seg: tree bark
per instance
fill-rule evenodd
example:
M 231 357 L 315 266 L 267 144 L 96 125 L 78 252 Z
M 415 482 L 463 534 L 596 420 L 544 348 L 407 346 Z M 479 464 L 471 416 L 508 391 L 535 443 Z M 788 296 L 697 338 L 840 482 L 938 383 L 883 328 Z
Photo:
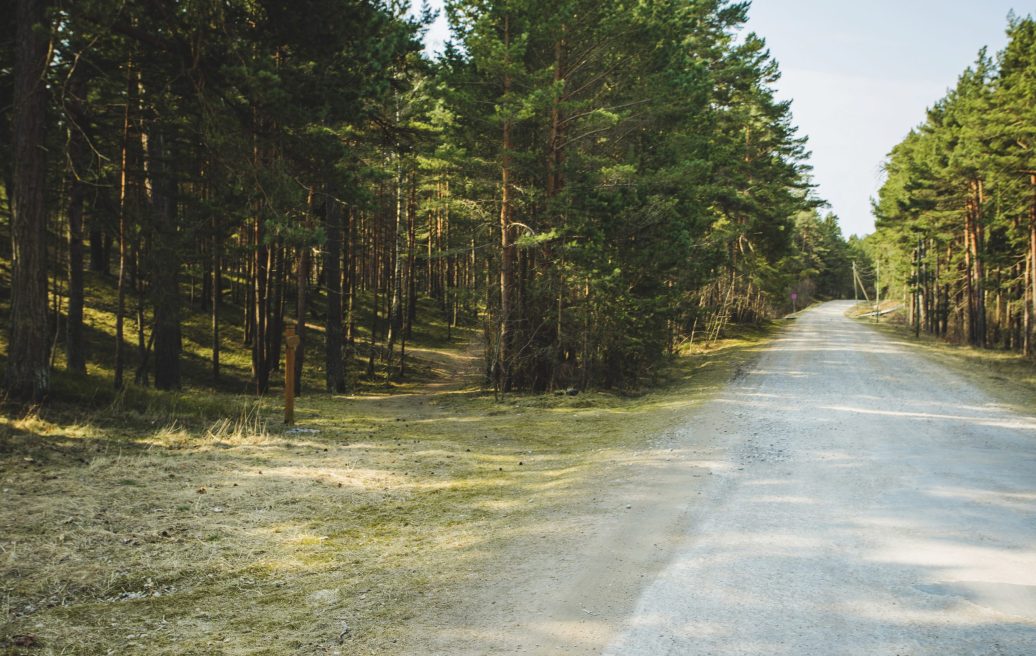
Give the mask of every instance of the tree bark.
M 297 248 L 296 285 L 296 335 L 301 337 L 295 353 L 294 371 L 295 381 L 294 390 L 295 396 L 302 396 L 302 374 L 306 341 L 307 292 L 310 264 L 310 247 L 304 245 Z
M 416 317 L 416 295 L 417 291 L 415 258 L 416 242 L 416 215 L 417 211 L 416 194 L 416 182 L 411 175 L 408 197 L 407 212 L 407 262 L 404 275 L 406 292 L 404 314 L 404 324 L 401 333 L 401 344 L 399 373 L 400 379 L 406 375 L 406 348 L 407 340 L 411 338 L 413 323 Z
M 151 210 L 152 226 L 150 295 L 154 312 L 154 340 L 155 388 L 163 390 L 178 389 L 181 383 L 180 358 L 181 349 L 179 280 L 180 258 L 178 239 L 176 201 L 177 185 L 169 166 L 165 135 L 158 129 L 149 140 L 149 167 L 152 177 L 152 205 Z
M 46 90 L 45 77 L 48 60 L 48 30 L 44 24 L 44 0 L 17 0 L 14 78 L 14 107 L 12 121 L 14 136 L 14 161 L 11 200 L 12 222 L 11 308 L 7 366 L 4 373 L 4 387 L 13 398 L 29 401 L 41 401 L 51 389 L 47 332 L 47 297 L 45 188 L 46 184 L 45 145 Z
M 346 233 L 348 242 L 345 252 L 345 261 L 343 274 L 344 286 L 348 293 L 346 304 L 346 328 L 347 362 L 351 361 L 355 345 L 355 326 L 354 307 L 357 284 L 355 247 L 356 239 L 356 217 L 355 212 L 351 207 L 348 214 Z
M 974 251 L 973 256 L 975 282 L 974 286 L 976 307 L 975 344 L 984 347 L 988 345 L 987 332 L 985 266 L 985 238 L 983 221 L 984 185 L 981 180 L 974 180 L 974 216 L 972 225 L 974 233 L 972 242 Z
M 1036 325 L 1036 174 L 1032 174 L 1030 180 L 1033 190 L 1032 201 L 1030 206 L 1029 229 L 1029 252 L 1027 272 L 1028 273 L 1029 301 L 1026 317 L 1025 339 L 1024 337 L 1026 355 L 1032 355 L 1033 330 Z
M 342 353 L 343 334 L 342 315 L 342 290 L 343 284 L 341 268 L 342 245 L 341 216 L 341 209 L 337 201 L 332 198 L 327 198 L 324 209 L 324 217 L 326 241 L 323 253 L 325 282 L 327 289 L 325 328 L 325 357 L 326 389 L 330 394 L 345 393 L 345 371 Z
M 268 320 L 266 357 L 267 361 L 266 368 L 270 372 L 279 370 L 284 323 L 286 296 L 285 292 L 287 280 L 286 262 L 287 258 L 287 249 L 282 240 L 278 239 L 274 251 L 274 259 L 271 267 L 268 286 L 272 291 L 273 295 L 270 301 L 270 315 Z
M 218 383 L 220 376 L 220 331 L 219 318 L 222 301 L 222 238 L 218 220 L 214 214 L 212 219 L 211 268 L 211 368 L 213 384 Z
M 501 138 L 501 194 L 500 227 L 500 307 L 497 368 L 498 388 L 505 393 L 510 391 L 510 362 L 512 355 L 510 351 L 512 313 L 514 252 L 510 232 L 511 216 L 510 182 L 511 166 L 511 121 L 505 106 Z M 511 88 L 511 76 L 509 71 L 505 71 L 503 78 L 503 93 L 505 105 Z M 510 32 L 509 17 L 504 16 L 504 49 L 510 48 Z
M 128 67 L 126 104 L 124 108 L 122 138 L 120 158 L 118 224 L 118 244 L 119 264 L 117 280 L 115 330 L 114 387 L 120 390 L 124 384 L 125 357 L 124 320 L 126 309 L 126 289 L 128 272 L 127 215 L 127 172 L 130 138 L 130 109 L 136 88 L 131 61 Z
M 252 368 L 255 381 L 257 394 L 262 395 L 267 391 L 269 380 L 266 353 L 266 336 L 268 309 L 269 302 L 268 298 L 267 271 L 269 259 L 269 246 L 263 243 L 261 210 L 257 210 L 253 228 L 254 233 L 253 242 L 254 253 L 252 269 L 253 282 L 251 294 L 253 303 L 252 336 Z
M 392 362 L 395 342 L 398 338 L 403 324 L 403 263 L 406 246 L 406 232 L 403 226 L 405 208 L 404 203 L 404 176 L 402 168 L 401 156 L 397 155 L 398 160 L 397 169 L 395 197 L 395 211 L 393 237 L 393 255 L 391 281 L 391 299 L 388 314 L 389 323 L 386 341 L 386 356 L 388 364 Z
M 83 108 L 86 86 L 81 72 L 77 70 L 74 74 L 68 90 L 68 97 L 65 107 L 68 121 L 68 159 L 71 168 L 69 174 L 68 229 L 69 285 L 68 315 L 66 329 L 66 366 L 69 371 L 82 374 L 86 373 L 86 358 L 83 325 L 84 297 L 84 272 L 83 221 L 86 185 L 82 178 L 88 165 L 85 137 L 85 117 Z
M 964 240 L 964 305 L 965 315 L 963 325 L 965 342 L 974 345 L 976 337 L 975 304 L 974 273 L 973 238 L 973 212 L 969 198 L 965 209 Z
M 407 263 L 405 273 L 405 279 L 407 294 L 407 306 L 405 310 L 405 321 L 403 333 L 406 339 L 412 339 L 412 327 L 416 320 L 417 310 L 416 300 L 417 296 L 416 235 L 417 212 L 418 208 L 417 199 L 417 184 L 416 175 L 411 175 L 407 216 Z

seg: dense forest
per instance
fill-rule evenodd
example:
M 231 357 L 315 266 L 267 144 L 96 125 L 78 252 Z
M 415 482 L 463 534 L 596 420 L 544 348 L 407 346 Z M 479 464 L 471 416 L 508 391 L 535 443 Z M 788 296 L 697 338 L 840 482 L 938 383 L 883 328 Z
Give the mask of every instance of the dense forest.
M 1036 290 L 1036 22 L 1031 18 L 1011 17 L 1008 28 L 1009 44 L 994 58 L 983 49 L 974 65 L 965 70 L 953 88 L 928 111 L 925 121 L 892 150 L 886 165 L 887 178 L 874 207 L 878 230 L 865 244 L 883 273 L 884 292 L 903 300 L 913 329 L 981 347 L 1004 348 L 1032 355 Z
M 297 373 L 318 371 L 330 392 L 344 392 L 358 376 L 406 376 L 406 346 L 419 311 L 449 326 L 477 326 L 484 338 L 486 383 L 504 391 L 637 385 L 688 340 L 713 339 L 731 322 L 757 322 L 817 298 L 852 294 L 851 259 L 865 257 L 811 191 L 805 144 L 792 125 L 790 105 L 773 96 L 779 70 L 761 38 L 744 30 L 749 3 L 720 0 L 449 0 L 445 7 L 454 38 L 434 60 L 422 52 L 421 36 L 432 15 L 411 15 L 408 3 L 367 0 L 194 0 L 172 4 L 154 0 L 2 0 L 0 36 L 0 230 L 10 231 L 2 296 L 7 298 L 4 386 L 12 398 L 42 399 L 52 390 L 52 370 L 92 376 L 105 385 L 153 385 L 161 390 L 220 383 L 230 351 L 250 354 L 249 388 L 266 393 L 282 357 L 284 329 L 293 325 L 302 338 Z M 1021 305 L 1031 268 L 1026 259 L 1032 191 L 1022 176 L 1032 128 L 1032 23 L 1020 21 L 998 68 L 985 60 L 894 155 L 880 207 L 886 234 L 907 235 L 918 225 L 935 275 L 923 295 L 926 309 L 957 302 L 967 281 L 968 311 L 980 341 L 1014 340 L 1014 318 L 1032 313 Z M 209 353 L 203 375 L 186 376 L 182 364 L 186 339 Z M 929 309 L 925 324 L 944 332 L 957 313 Z M 919 183 L 912 176 L 931 157 L 943 162 Z M 91 299 L 92 280 L 112 294 Z M 1019 123 L 1031 132 L 989 133 Z M 970 223 L 955 224 L 965 206 Z M 111 333 L 91 342 L 90 331 Z

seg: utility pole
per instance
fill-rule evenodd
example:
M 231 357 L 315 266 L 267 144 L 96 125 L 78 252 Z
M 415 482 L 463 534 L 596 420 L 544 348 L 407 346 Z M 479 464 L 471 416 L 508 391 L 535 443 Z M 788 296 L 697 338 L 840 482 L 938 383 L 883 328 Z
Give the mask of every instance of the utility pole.
M 856 264 L 854 260 L 853 264 L 854 284 L 854 297 L 858 302 L 858 297 L 857 295 L 858 291 L 862 291 L 867 304 L 871 303 L 869 296 L 856 268 Z
M 876 268 L 875 295 L 875 323 L 878 323 L 880 318 L 880 260 L 875 260 Z
M 857 285 L 858 277 L 856 265 L 856 261 L 854 259 L 852 262 L 853 283 L 854 293 L 854 302 L 858 303 L 858 290 Z

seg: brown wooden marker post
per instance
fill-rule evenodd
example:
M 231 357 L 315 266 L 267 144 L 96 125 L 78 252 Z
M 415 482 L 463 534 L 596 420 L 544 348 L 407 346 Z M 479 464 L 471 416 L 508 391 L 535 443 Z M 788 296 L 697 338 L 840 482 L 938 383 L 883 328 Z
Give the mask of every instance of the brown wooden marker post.
M 286 348 L 285 355 L 286 358 L 284 372 L 285 376 L 284 388 L 285 400 L 285 425 L 294 425 L 295 370 L 295 350 L 301 341 L 299 336 L 295 334 L 295 329 L 292 325 L 285 328 L 285 344 Z

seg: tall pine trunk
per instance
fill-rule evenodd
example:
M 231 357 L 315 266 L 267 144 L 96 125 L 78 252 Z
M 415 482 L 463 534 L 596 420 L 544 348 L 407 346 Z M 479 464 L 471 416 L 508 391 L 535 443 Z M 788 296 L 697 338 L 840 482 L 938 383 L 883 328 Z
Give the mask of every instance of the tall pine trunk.
M 135 98 L 136 85 L 131 61 L 127 67 L 127 93 L 123 116 L 122 139 L 120 155 L 118 226 L 118 248 L 119 262 L 117 279 L 115 331 L 114 385 L 117 390 L 124 386 L 125 352 L 124 328 L 126 309 L 126 290 L 128 278 L 128 220 L 127 216 L 128 206 L 128 164 L 130 140 L 130 110 Z M 95 239 L 91 236 L 92 246 Z
M 510 110 L 505 108 L 501 139 L 501 197 L 500 220 L 500 308 L 497 363 L 497 384 L 502 392 L 510 392 L 511 380 L 510 368 L 512 355 L 510 351 L 514 269 L 514 252 L 510 234 L 511 220 L 511 119 L 506 113 Z M 511 76 L 509 71 L 505 71 L 503 79 L 503 93 L 505 106 L 511 89 Z M 510 32 L 509 17 L 504 17 L 504 49 L 510 48 Z
M 973 287 L 975 295 L 975 345 L 987 347 L 987 329 L 985 267 L 985 239 L 983 219 L 984 191 L 984 183 L 980 180 L 975 180 L 973 184 L 974 199 L 973 203 L 974 211 L 972 226 L 973 230 L 973 269 L 975 281 Z
M 154 342 L 155 388 L 163 390 L 176 389 L 181 385 L 180 356 L 181 349 L 179 279 L 180 257 L 178 242 L 176 199 L 177 185 L 171 171 L 165 135 L 158 129 L 149 140 L 149 170 L 152 174 L 151 243 L 151 278 L 150 293 L 154 314 L 153 338 Z
M 326 241 L 323 253 L 324 274 L 327 291 L 325 329 L 325 356 L 326 390 L 332 394 L 345 392 L 345 369 L 342 354 L 343 333 L 342 316 L 342 292 L 343 284 L 341 268 L 342 247 L 341 210 L 337 201 L 332 198 L 327 198 L 324 209 L 324 226 Z
M 346 234 L 348 242 L 345 251 L 345 261 L 343 269 L 343 284 L 348 294 L 345 313 L 346 347 L 347 362 L 350 362 L 355 348 L 355 322 L 354 311 L 357 286 L 356 263 L 356 215 L 354 210 L 350 208 L 347 221 Z
M 12 124 L 14 135 L 14 160 L 11 202 L 12 217 L 11 226 L 12 248 L 10 329 L 7 366 L 4 373 L 4 385 L 11 397 L 33 401 L 42 400 L 50 389 L 49 346 L 47 338 L 47 281 L 45 235 L 46 211 L 45 202 L 46 168 L 44 160 L 46 100 L 45 74 L 48 56 L 48 31 L 44 25 L 44 0 L 17 0 L 14 78 L 14 107 Z
M 305 349 L 307 341 L 306 330 L 307 300 L 308 283 L 310 264 L 310 247 L 305 245 L 297 247 L 296 278 L 296 334 L 300 339 L 296 351 L 294 376 L 295 380 L 294 390 L 297 397 L 302 395 L 302 377 Z
M 1028 306 L 1025 311 L 1024 348 L 1025 354 L 1031 356 L 1033 352 L 1033 331 L 1036 324 L 1036 172 L 1030 178 L 1032 189 L 1029 220 L 1029 230 L 1027 268 L 1027 285 L 1029 289 L 1028 300 Z
M 251 294 L 252 300 L 252 368 L 257 394 L 262 395 L 267 391 L 269 380 L 266 353 L 266 337 L 268 310 L 268 288 L 267 271 L 269 260 L 269 246 L 263 243 L 263 237 L 261 210 L 257 210 L 253 228 L 253 259 L 252 272 L 253 282 Z
M 219 318 L 222 301 L 222 237 L 218 219 L 214 215 L 212 219 L 211 262 L 211 341 L 211 370 L 213 384 L 218 383 L 220 376 L 220 329 Z
M 565 97 L 563 86 L 566 80 L 565 76 L 566 48 L 565 39 L 566 27 L 563 23 L 561 33 L 555 42 L 554 63 L 554 74 L 555 94 L 551 107 L 550 130 L 548 142 L 546 193 L 549 212 L 549 203 L 559 192 L 563 182 L 562 172 L 563 154 L 562 144 L 563 134 L 563 118 L 561 104 Z M 554 272 L 556 289 L 554 307 L 557 314 L 554 321 L 555 333 L 553 337 L 553 357 L 549 363 L 549 370 L 546 374 L 549 388 L 555 387 L 558 382 L 558 373 L 563 360 L 564 323 L 563 318 L 565 281 L 563 275 L 563 266 L 556 266 Z
M 86 89 L 82 74 L 77 69 L 68 88 L 68 100 L 65 105 L 68 122 L 68 160 L 70 164 L 69 181 L 68 222 L 69 293 L 66 344 L 66 366 L 69 371 L 83 374 L 86 370 L 86 359 L 83 326 L 84 296 L 84 250 L 83 246 L 84 226 L 83 216 L 87 189 L 82 177 L 88 164 L 84 131 L 85 119 L 82 103 Z
M 403 324 L 403 264 L 406 245 L 406 232 L 403 225 L 405 208 L 404 203 L 404 177 L 401 156 L 397 154 L 398 159 L 395 195 L 395 210 L 393 236 L 393 254 L 391 280 L 391 298 L 388 313 L 389 324 L 386 340 L 386 358 L 388 363 L 392 363 L 395 342 L 398 338 Z

